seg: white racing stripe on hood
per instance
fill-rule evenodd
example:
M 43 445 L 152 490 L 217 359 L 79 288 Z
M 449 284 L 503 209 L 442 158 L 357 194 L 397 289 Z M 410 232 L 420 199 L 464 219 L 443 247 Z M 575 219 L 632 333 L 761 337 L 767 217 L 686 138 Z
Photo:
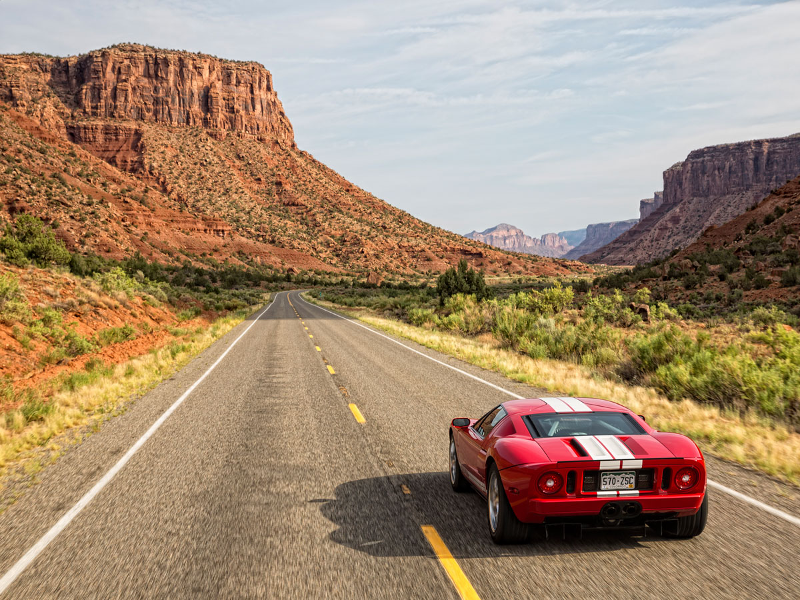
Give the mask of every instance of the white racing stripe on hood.
M 580 400 L 575 398 L 567 397 L 562 397 L 558 398 L 566 404 L 575 412 L 592 412 L 592 409 Z
M 591 458 L 592 460 L 603 461 L 613 460 L 615 458 L 607 451 L 605 447 L 596 440 L 594 436 L 577 436 L 573 439 L 577 441 Z
M 541 400 L 548 404 L 552 409 L 558 413 L 567 413 L 574 412 L 572 408 L 561 398 L 550 397 L 552 398 L 541 398 Z
M 635 459 L 635 457 L 627 447 L 616 437 L 612 435 L 600 435 L 595 437 L 612 455 L 614 459 L 619 460 Z

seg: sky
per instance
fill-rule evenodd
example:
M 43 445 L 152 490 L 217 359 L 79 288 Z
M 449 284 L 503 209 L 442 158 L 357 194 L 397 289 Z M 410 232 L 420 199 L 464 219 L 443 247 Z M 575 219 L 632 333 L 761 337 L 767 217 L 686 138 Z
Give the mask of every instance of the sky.
M 638 217 L 638 201 L 662 189 L 662 172 L 695 149 L 710 145 L 800 133 L 800 2 L 671 0 L 559 1 L 438 0 L 265 2 L 246 0 L 0 0 L 0 53 L 35 51 L 64 56 L 125 42 L 204 52 L 226 58 L 261 62 L 272 72 L 276 89 L 295 130 L 297 145 L 364 189 L 426 221 L 461 234 L 508 222 L 532 235 L 582 228 L 587 224 Z

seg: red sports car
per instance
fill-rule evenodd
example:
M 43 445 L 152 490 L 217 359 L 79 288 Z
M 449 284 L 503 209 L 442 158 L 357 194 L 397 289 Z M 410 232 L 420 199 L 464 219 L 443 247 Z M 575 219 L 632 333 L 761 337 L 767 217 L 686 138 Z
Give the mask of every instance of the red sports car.
M 706 471 L 703 455 L 694 442 L 680 434 L 660 432 L 649 427 L 643 417 L 614 402 L 596 399 L 560 397 L 514 400 L 499 405 L 477 420 L 457 417 L 451 423 L 449 454 L 451 483 L 455 491 L 466 491 L 470 485 L 487 498 L 489 531 L 495 543 L 518 543 L 527 540 L 531 524 L 550 525 L 606 528 L 654 526 L 666 536 L 687 538 L 701 534 L 707 521 Z

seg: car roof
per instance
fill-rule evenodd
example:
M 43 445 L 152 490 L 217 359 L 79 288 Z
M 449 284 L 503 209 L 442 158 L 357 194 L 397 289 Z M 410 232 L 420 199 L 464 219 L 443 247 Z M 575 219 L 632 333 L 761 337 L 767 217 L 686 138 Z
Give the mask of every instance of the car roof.
M 575 411 L 570 407 L 585 405 L 593 412 L 598 411 L 631 412 L 626 407 L 611 401 L 600 399 L 581 397 L 548 397 L 544 398 L 521 399 L 508 401 L 502 404 L 509 414 L 529 414 L 563 412 L 586 412 L 586 409 Z

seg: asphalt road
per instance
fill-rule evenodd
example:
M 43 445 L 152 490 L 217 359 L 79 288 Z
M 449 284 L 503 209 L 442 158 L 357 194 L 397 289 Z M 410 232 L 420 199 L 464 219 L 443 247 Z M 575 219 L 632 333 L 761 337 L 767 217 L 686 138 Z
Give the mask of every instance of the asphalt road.
M 247 321 L 42 473 L 41 481 L 0 517 L 0 577 L 4 574 L 100 480 L 168 408 L 228 350 L 230 351 L 117 473 L 12 582 L 1 598 L 459 598 L 458 592 L 420 527 L 432 525 L 455 559 L 454 563 L 479 598 L 632 598 L 655 597 L 710 598 L 787 598 L 800 596 L 800 528 L 721 492 L 710 490 L 711 509 L 706 533 L 694 540 L 680 541 L 615 533 L 590 533 L 581 539 L 537 540 L 524 546 L 496 547 L 488 538 L 484 504 L 477 494 L 456 495 L 450 490 L 447 473 L 447 426 L 454 416 L 479 416 L 508 395 L 408 350 L 374 333 L 304 302 L 296 292 L 280 294 L 256 322 Z M 797 489 L 720 461 L 709 463 L 710 478 L 800 516 Z M 403 341 L 412 348 L 521 395 L 535 398 L 543 392 Z

